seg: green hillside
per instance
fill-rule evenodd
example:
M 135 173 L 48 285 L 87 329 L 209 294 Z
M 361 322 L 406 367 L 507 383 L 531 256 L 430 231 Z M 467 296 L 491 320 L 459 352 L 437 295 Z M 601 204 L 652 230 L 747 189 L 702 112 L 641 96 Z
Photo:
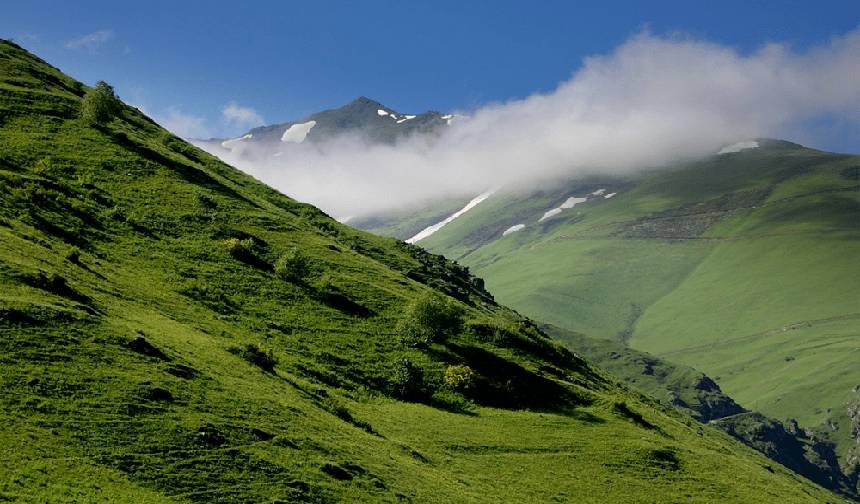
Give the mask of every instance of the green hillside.
M 498 300 L 533 318 L 595 337 L 615 340 L 706 372 L 739 404 L 777 418 L 794 418 L 806 426 L 815 426 L 836 442 L 843 458 L 853 442 L 846 411 L 852 388 L 860 383 L 857 365 L 860 348 L 860 203 L 860 157 L 821 152 L 786 142 L 760 139 L 760 147 L 623 178 L 594 178 L 551 184 L 537 192 L 495 195 L 420 243 L 423 247 L 461 262 L 482 278 Z M 572 196 L 587 196 L 591 199 L 540 223 L 542 214 Z M 527 227 L 502 238 L 503 231 L 520 222 Z M 617 194 L 609 199 L 589 194 L 600 189 Z
M 394 240 L 374 237 L 339 224 L 312 207 L 291 200 L 170 135 L 134 109 L 121 106 L 90 126 L 77 117 L 87 88 L 9 42 L 0 42 L 0 444 L 0 500 L 33 502 L 352 502 L 385 501 L 449 502 L 574 500 L 578 502 L 835 502 L 839 499 L 719 432 L 617 385 L 545 336 L 532 323 L 495 304 L 478 282 L 455 264 Z M 427 345 L 405 345 L 402 335 L 425 334 L 427 316 L 452 328 Z

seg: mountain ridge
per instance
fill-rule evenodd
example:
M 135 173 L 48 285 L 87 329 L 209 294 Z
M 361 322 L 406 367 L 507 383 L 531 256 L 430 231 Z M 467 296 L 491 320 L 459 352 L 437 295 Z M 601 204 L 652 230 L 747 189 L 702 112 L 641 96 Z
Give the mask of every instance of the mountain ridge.
M 391 144 L 402 138 L 418 134 L 429 134 L 446 125 L 451 116 L 434 111 L 428 111 L 418 114 L 403 114 L 372 99 L 361 96 L 344 105 L 314 113 L 297 120 L 256 127 L 235 138 L 216 138 L 194 141 L 201 146 L 217 152 L 218 147 L 234 151 L 238 146 L 245 147 L 259 145 L 277 146 L 284 143 L 323 142 L 332 140 L 341 135 L 354 135 L 367 141 Z M 303 127 L 308 129 L 304 135 L 293 136 L 286 133 L 293 127 Z

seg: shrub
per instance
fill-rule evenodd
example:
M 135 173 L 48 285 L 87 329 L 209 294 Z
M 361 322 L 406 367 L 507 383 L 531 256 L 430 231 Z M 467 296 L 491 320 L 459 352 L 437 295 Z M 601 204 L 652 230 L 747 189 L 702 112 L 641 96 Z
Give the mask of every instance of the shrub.
M 312 260 L 298 249 L 294 248 L 287 252 L 281 255 L 276 262 L 274 269 L 276 274 L 285 281 L 301 283 L 305 281 L 313 272 L 313 265 Z
M 46 157 L 39 160 L 34 164 L 33 169 L 34 174 L 42 176 L 47 176 L 51 170 L 52 166 L 52 161 L 50 157 Z
M 466 390 L 472 388 L 475 382 L 475 376 L 471 368 L 465 365 L 451 365 L 446 368 L 444 378 L 445 384 L 449 387 L 456 390 Z
M 405 316 L 399 323 L 398 328 L 402 341 L 409 346 L 417 347 L 442 342 L 448 337 L 461 332 L 463 325 L 463 310 L 457 305 L 432 293 L 416 299 L 407 309 Z
M 81 252 L 76 246 L 66 252 L 65 256 L 65 260 L 71 263 L 76 264 L 80 264 L 80 256 Z
M 244 260 L 253 255 L 254 241 L 250 238 L 242 240 L 238 238 L 229 238 L 223 242 L 231 256 L 238 259 Z
M 197 192 L 194 194 L 197 205 L 207 210 L 215 210 L 218 205 L 216 200 L 212 197 L 205 193 L 201 192 Z
M 393 396 L 403 399 L 413 399 L 417 397 L 421 394 L 423 387 L 423 373 L 421 369 L 413 363 L 407 357 L 403 357 L 394 362 L 394 370 L 391 381 Z
M 90 125 L 106 123 L 118 113 L 120 109 L 120 102 L 114 91 L 113 87 L 103 81 L 98 81 L 94 88 L 87 90 L 81 102 L 80 117 L 85 123 Z
M 248 344 L 244 347 L 234 347 L 229 349 L 230 352 L 241 357 L 248 362 L 270 373 L 274 373 L 274 366 L 278 364 L 277 360 L 274 356 L 271 350 L 262 350 L 257 344 Z

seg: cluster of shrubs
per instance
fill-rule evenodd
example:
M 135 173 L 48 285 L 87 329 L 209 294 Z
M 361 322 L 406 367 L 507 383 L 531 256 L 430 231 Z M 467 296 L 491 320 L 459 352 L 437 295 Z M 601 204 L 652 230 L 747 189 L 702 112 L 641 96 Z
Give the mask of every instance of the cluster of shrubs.
M 287 282 L 302 284 L 317 273 L 317 267 L 314 260 L 297 248 L 293 248 L 278 257 L 273 267 L 267 264 L 266 268 L 272 268 L 277 277 Z M 229 254 L 236 259 L 251 264 L 260 265 L 266 262 L 257 255 L 257 244 L 253 238 L 241 239 L 234 237 L 227 239 L 223 242 Z
M 438 379 L 427 375 L 423 369 L 407 357 L 400 357 L 394 362 L 393 371 L 390 381 L 392 395 L 403 400 L 418 401 L 428 398 L 441 387 Z M 477 376 L 469 366 L 457 364 L 447 366 L 441 384 L 450 391 L 459 392 L 465 392 L 475 388 Z

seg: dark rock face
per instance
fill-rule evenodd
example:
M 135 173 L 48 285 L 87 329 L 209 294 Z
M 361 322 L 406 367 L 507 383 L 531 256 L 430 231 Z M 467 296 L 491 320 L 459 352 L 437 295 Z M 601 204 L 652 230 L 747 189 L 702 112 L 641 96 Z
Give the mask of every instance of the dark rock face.
M 697 390 L 710 391 L 716 391 L 721 389 L 711 378 L 706 375 L 702 374 L 694 386 Z
M 842 472 L 833 445 L 808 437 L 802 430 L 795 434 L 791 430 L 798 431 L 796 422 L 789 421 L 787 425 L 754 412 L 749 412 L 717 420 L 712 422 L 740 441 L 759 451 L 788 468 L 825 487 L 856 499 L 856 483 L 852 484 L 852 480 Z
M 622 237 L 629 238 L 691 239 L 699 237 L 712 225 L 742 210 L 754 207 L 764 201 L 769 194 L 769 190 L 762 190 L 731 193 L 717 198 L 699 203 L 685 205 L 677 208 L 663 211 L 636 220 L 623 225 L 617 235 Z
M 854 387 L 854 399 L 848 402 L 847 411 L 850 427 L 850 434 L 855 443 L 853 448 L 848 451 L 842 466 L 843 471 L 849 479 L 852 487 L 857 494 L 860 494 L 860 385 Z

